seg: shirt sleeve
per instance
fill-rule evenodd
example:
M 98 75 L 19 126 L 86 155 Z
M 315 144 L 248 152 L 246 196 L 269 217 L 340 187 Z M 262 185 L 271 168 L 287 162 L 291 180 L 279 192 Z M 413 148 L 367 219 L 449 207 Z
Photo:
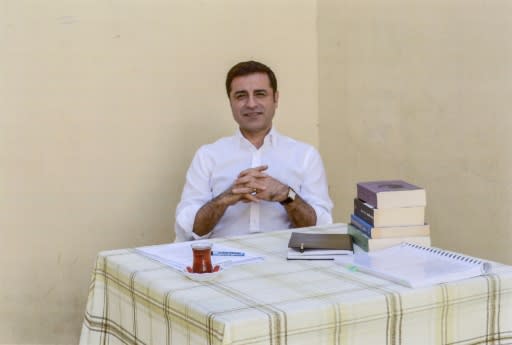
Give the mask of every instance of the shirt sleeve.
M 316 225 L 332 224 L 332 212 L 333 204 L 328 193 L 328 188 L 327 179 L 323 163 L 320 155 L 316 149 L 311 146 L 307 152 L 306 152 L 303 164 L 304 178 L 299 193 L 302 198 L 315 210 L 317 220 Z
M 176 242 L 207 238 L 211 235 L 199 236 L 193 233 L 193 227 L 196 215 L 198 211 L 202 206 L 213 198 L 210 180 L 211 172 L 213 167 L 212 161 L 208 158 L 207 149 L 203 145 L 196 153 L 186 174 L 186 181 L 182 193 L 181 199 L 176 210 L 176 221 L 175 226 L 176 238 Z

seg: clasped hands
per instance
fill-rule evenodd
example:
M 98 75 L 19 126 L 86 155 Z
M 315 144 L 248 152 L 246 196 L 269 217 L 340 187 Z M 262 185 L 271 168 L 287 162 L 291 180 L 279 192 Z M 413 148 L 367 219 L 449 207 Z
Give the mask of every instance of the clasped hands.
M 272 201 L 281 201 L 286 199 L 289 187 L 266 173 L 265 172 L 269 167 L 265 165 L 247 169 L 241 172 L 231 187 L 223 193 L 229 205 L 237 203 L 238 201 L 247 202 L 257 202 L 261 200 Z

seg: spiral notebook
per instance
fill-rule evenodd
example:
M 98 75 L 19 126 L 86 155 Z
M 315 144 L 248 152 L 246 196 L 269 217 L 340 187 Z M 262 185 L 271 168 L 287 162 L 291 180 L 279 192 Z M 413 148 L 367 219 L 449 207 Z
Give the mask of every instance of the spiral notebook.
M 335 258 L 336 263 L 340 264 L 351 270 L 366 273 L 413 288 L 422 287 L 474 277 L 492 272 L 491 264 L 483 260 L 465 255 L 433 247 L 426 247 L 419 245 L 405 242 L 401 244 L 374 252 L 359 252 L 351 256 Z

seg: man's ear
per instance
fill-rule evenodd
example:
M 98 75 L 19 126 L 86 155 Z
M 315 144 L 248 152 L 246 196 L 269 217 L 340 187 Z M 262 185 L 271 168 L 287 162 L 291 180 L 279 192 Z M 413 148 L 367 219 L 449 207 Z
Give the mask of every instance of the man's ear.
M 279 92 L 280 91 L 275 91 L 274 94 L 274 102 L 276 107 L 278 106 Z

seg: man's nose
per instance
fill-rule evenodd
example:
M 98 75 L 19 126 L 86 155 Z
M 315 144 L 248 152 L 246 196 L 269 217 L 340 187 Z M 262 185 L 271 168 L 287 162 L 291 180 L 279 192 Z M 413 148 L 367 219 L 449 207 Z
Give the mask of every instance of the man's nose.
M 257 106 L 256 100 L 254 96 L 253 95 L 249 95 L 249 98 L 248 96 L 246 106 L 252 108 Z

